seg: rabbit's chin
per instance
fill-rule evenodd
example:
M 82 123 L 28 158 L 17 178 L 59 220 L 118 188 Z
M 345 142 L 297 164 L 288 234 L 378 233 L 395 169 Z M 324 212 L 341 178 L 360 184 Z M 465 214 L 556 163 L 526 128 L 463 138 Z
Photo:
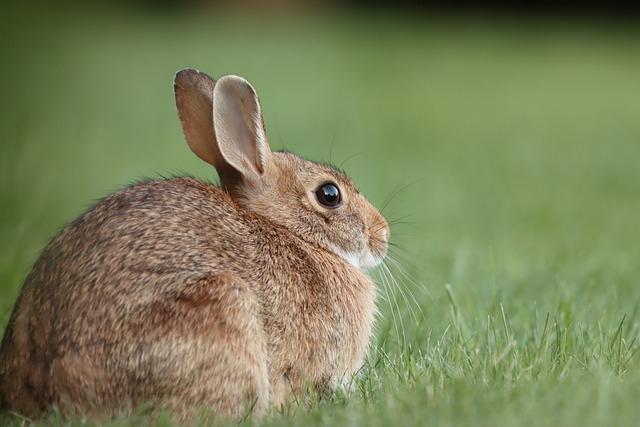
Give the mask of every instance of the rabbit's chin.
M 366 270 L 374 267 L 380 264 L 383 260 L 385 256 L 378 256 L 374 254 L 368 249 L 366 249 L 361 252 L 347 252 L 336 246 L 332 244 L 332 250 L 339 256 L 350 264 L 358 269 L 362 270 Z

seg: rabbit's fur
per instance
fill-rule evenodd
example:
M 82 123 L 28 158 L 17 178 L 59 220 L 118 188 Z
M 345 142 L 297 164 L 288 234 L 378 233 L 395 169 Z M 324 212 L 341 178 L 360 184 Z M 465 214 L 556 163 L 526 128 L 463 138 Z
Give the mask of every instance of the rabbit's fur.
M 364 271 L 385 257 L 389 232 L 387 222 L 342 173 L 326 165 L 306 161 L 290 153 L 270 152 L 257 96 L 248 81 L 231 75 L 216 81 L 198 71 L 186 69 L 176 75 L 175 87 L 177 106 L 185 136 L 194 153 L 217 168 L 223 188 L 191 178 L 175 178 L 137 183 L 109 196 L 71 223 L 48 245 L 27 278 L 4 335 L 0 356 L 0 402 L 3 408 L 33 416 L 52 406 L 94 417 L 126 413 L 142 403 L 174 411 L 178 417 L 188 418 L 202 408 L 233 416 L 263 413 L 270 406 L 279 405 L 310 387 L 333 388 L 348 380 L 360 368 L 372 331 L 375 308 L 375 287 Z M 332 209 L 322 206 L 314 195 L 317 188 L 328 181 L 341 189 L 342 205 Z

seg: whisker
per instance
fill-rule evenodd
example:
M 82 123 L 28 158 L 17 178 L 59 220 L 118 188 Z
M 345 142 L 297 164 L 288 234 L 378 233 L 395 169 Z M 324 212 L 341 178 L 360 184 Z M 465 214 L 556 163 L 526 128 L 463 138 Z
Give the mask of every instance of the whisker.
M 395 287 L 399 290 L 404 301 L 410 312 L 415 321 L 415 314 L 409 304 L 405 294 L 402 291 L 402 290 L 394 279 L 387 265 L 383 263 L 381 266 L 383 274 L 387 277 L 388 282 L 392 288 Z
M 392 279 L 402 294 L 404 295 L 404 292 L 408 293 L 413 303 L 416 307 L 420 313 L 422 320 L 424 317 L 424 313 L 421 306 L 409 288 L 402 289 L 402 287 L 398 281 L 394 276 L 389 266 L 388 266 L 385 261 L 384 265 Z M 412 313 L 414 318 L 414 322 L 418 323 L 418 319 L 409 301 L 405 295 L 405 302 Z
M 404 291 L 400 285 L 394 277 L 391 271 L 386 263 L 382 263 L 383 270 L 386 270 L 387 277 L 388 277 L 391 284 L 397 288 L 400 293 L 403 300 L 410 314 L 414 319 L 417 324 L 417 318 L 409 301 Z
M 400 221 L 404 221 L 408 219 L 414 218 L 414 214 L 408 214 L 397 217 L 392 216 L 394 215 L 386 215 L 385 217 L 389 223 L 392 223 Z M 420 222 L 416 221 L 407 221 L 407 223 L 413 224 L 417 224 Z
M 396 268 L 410 284 L 412 284 L 416 289 L 425 293 L 429 298 L 433 300 L 433 297 L 426 284 L 416 279 L 407 272 L 399 261 L 392 256 L 394 255 L 388 254 L 388 260 L 393 263 Z
M 416 257 L 416 253 L 401 245 L 396 241 L 388 242 L 389 246 L 402 252 L 408 256 L 414 258 Z M 393 254 L 389 251 L 389 256 L 394 255 L 404 262 L 410 264 L 407 260 L 398 253 L 397 252 Z
M 403 349 L 406 344 L 406 335 L 403 317 L 400 308 L 398 301 L 391 285 L 390 281 L 387 281 L 389 292 L 396 309 L 396 315 L 399 322 L 400 329 L 401 333 L 401 345 Z
M 387 280 L 384 274 L 382 269 L 378 270 L 381 274 L 380 276 L 384 285 L 386 291 L 389 296 L 389 303 L 396 330 L 396 334 L 401 341 L 401 345 L 404 349 L 406 342 L 406 338 L 404 324 L 397 299 L 390 284 Z M 394 306 L 395 305 L 396 312 L 394 315 Z M 398 323 L 400 327 L 398 332 Z
M 333 164 L 333 150 L 335 141 L 335 137 L 336 135 L 334 131 L 334 133 L 330 144 L 329 157 L 329 164 Z
M 363 155 L 365 152 L 363 151 L 359 151 L 361 152 L 357 152 L 349 156 L 342 161 L 338 167 L 338 169 L 342 169 L 344 164 L 356 157 Z
M 380 273 L 380 270 L 377 270 L 379 282 L 381 284 L 384 289 L 384 299 L 387 303 L 391 312 L 392 320 L 393 325 L 397 336 L 401 336 L 400 335 L 398 328 L 397 323 L 393 309 L 393 306 L 389 297 L 389 291 L 387 287 L 387 285 L 384 279 Z
M 395 241 L 396 245 L 393 247 L 396 247 L 402 251 L 403 251 L 406 256 L 411 257 L 408 259 L 404 256 L 398 253 L 390 253 L 388 254 L 399 262 L 402 261 L 402 263 L 406 264 L 410 266 L 413 266 L 413 262 L 409 259 L 414 259 L 417 258 L 417 254 L 415 252 L 408 249 L 399 245 Z
M 398 243 L 399 237 L 401 241 L 402 240 L 406 238 L 410 238 L 415 236 L 413 234 L 403 233 L 399 233 L 395 231 L 394 230 L 393 237 L 395 242 Z
M 399 194 L 418 182 L 418 180 L 415 180 L 415 181 L 407 183 L 403 185 L 400 184 L 393 189 L 389 196 L 384 200 L 380 209 L 380 212 L 383 213 L 386 208 L 393 199 Z
M 387 220 L 387 222 L 390 226 L 415 227 L 420 224 L 418 221 L 401 221 Z

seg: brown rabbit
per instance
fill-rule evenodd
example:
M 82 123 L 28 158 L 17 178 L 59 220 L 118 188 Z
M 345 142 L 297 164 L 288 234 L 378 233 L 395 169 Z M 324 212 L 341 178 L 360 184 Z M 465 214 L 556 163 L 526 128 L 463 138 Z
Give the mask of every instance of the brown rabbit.
M 377 292 L 364 270 L 379 263 L 386 254 L 389 231 L 387 222 L 343 173 L 327 165 L 307 161 L 287 152 L 270 152 L 257 94 L 247 80 L 228 75 L 216 81 L 194 69 L 178 71 L 174 84 L 177 109 L 188 145 L 200 158 L 217 168 L 222 188 L 189 177 L 139 182 L 105 198 L 70 224 L 47 246 L 27 278 L 4 335 L 0 352 L 0 407 L 33 416 L 52 406 L 93 417 L 126 413 L 142 403 L 171 410 L 184 420 L 203 408 L 227 415 L 261 414 L 270 406 L 285 403 L 292 393 L 304 393 L 307 386 L 335 388 L 355 373 L 361 365 L 372 331 Z

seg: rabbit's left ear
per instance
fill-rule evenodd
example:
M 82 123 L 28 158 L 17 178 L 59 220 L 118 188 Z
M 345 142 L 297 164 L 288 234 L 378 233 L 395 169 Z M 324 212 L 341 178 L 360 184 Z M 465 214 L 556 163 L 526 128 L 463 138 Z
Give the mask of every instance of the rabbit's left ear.
M 226 162 L 241 175 L 241 179 L 250 179 L 260 177 L 264 172 L 271 155 L 265 131 L 261 109 L 257 93 L 248 81 L 240 77 L 231 75 L 222 77 L 217 81 L 213 91 L 213 124 L 219 149 Z
M 186 69 L 177 72 L 174 81 L 174 88 L 177 111 L 182 126 L 186 141 L 193 152 L 199 157 L 208 163 L 215 166 L 222 165 L 219 152 L 216 145 L 212 117 L 212 102 L 215 80 L 206 74 L 194 69 Z

